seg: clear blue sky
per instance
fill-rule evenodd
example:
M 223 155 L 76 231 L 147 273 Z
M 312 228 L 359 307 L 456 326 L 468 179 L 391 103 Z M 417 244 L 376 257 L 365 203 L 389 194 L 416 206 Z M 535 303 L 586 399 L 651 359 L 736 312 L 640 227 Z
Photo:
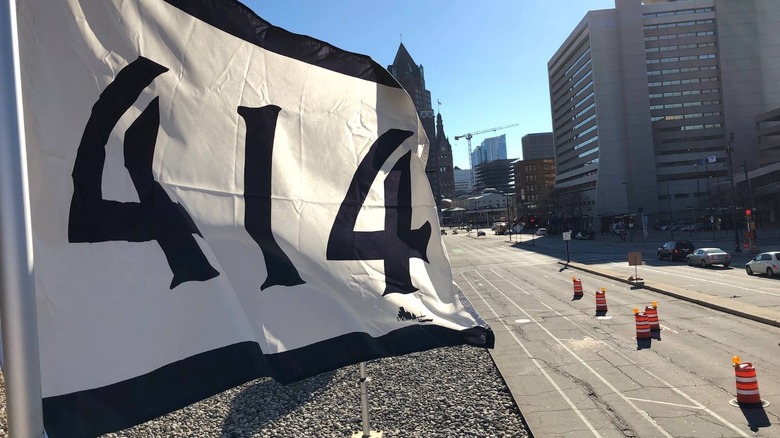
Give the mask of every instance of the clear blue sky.
M 269 23 L 296 33 L 308 35 L 349 51 L 367 55 L 384 67 L 392 63 L 401 39 L 416 63 L 424 65 L 427 90 L 431 91 L 433 110 L 437 110 L 437 99 L 442 102 L 440 109 L 444 123 L 444 130 L 453 146 L 454 164 L 461 168 L 469 168 L 466 139 L 454 140 L 455 135 L 517 123 L 519 126 L 477 136 L 472 139 L 472 147 L 476 147 L 485 138 L 506 133 L 509 158 L 521 158 L 521 139 L 525 134 L 551 131 L 547 62 L 589 10 L 614 9 L 614 0 L 399 0 L 384 2 L 348 0 L 317 1 L 311 0 L 268 1 L 252 0 L 244 3 Z

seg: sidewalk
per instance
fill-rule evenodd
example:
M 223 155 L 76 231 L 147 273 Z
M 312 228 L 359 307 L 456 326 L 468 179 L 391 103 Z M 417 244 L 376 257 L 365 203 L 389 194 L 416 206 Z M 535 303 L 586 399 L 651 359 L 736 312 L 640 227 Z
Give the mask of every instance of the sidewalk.
M 590 265 L 582 263 L 560 261 L 559 264 L 630 285 L 637 289 L 644 289 L 694 303 L 730 314 L 773 326 L 780 327 L 780 311 L 773 310 L 739 302 L 732 299 L 716 296 L 693 290 L 674 286 L 655 280 L 651 281 L 645 280 L 638 282 L 629 281 L 624 274 L 619 273 L 603 265 Z M 712 233 L 706 240 L 706 232 L 695 232 L 690 238 L 685 231 L 680 237 L 675 232 L 675 240 L 690 240 L 698 247 L 712 246 L 721 248 L 732 254 L 732 259 L 735 265 L 744 264 L 755 255 L 748 252 L 743 252 L 738 253 L 733 251 L 734 237 L 731 229 L 729 241 L 722 231 L 716 236 L 716 240 L 712 240 Z M 614 245 L 623 248 L 641 251 L 646 256 L 655 255 L 658 247 L 670 239 L 659 239 L 658 231 L 654 231 L 655 236 L 650 236 L 645 239 L 635 237 L 634 241 L 620 242 L 618 236 L 598 236 L 596 240 L 605 241 L 604 237 L 614 237 Z M 757 235 L 759 243 L 759 251 L 780 251 L 780 230 L 776 229 L 757 230 Z

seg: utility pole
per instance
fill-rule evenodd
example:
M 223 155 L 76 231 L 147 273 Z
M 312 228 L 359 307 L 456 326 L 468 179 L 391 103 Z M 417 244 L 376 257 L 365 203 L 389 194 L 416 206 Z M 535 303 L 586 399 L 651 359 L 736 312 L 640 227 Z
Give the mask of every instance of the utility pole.
M 732 155 L 733 149 L 732 144 L 734 135 L 730 132 L 729 139 L 726 149 L 727 154 L 729 163 L 729 171 L 731 183 L 732 195 L 732 218 L 734 231 L 735 245 L 735 252 L 741 252 L 738 231 L 736 221 L 736 193 L 733 170 Z

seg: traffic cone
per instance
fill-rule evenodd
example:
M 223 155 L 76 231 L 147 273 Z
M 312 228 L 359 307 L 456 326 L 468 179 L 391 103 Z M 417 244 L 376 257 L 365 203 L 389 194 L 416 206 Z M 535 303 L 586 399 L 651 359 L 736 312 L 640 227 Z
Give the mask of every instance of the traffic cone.
M 574 299 L 578 299 L 583 297 L 583 289 L 582 282 L 581 280 L 576 278 L 577 277 L 572 277 L 573 285 L 573 289 Z
M 601 315 L 605 314 L 608 310 L 605 293 L 606 288 L 601 288 L 601 290 L 595 292 L 596 308 L 596 313 Z
M 636 325 L 636 336 L 637 340 L 646 339 L 651 339 L 651 331 L 650 326 L 648 322 L 648 316 L 644 313 L 639 313 L 638 307 L 633 309 L 635 315 Z
M 756 371 L 752 364 L 748 362 L 744 363 L 740 363 L 740 356 L 734 356 L 732 361 L 735 369 L 736 385 L 736 399 L 737 403 L 752 404 L 762 403 L 759 392 Z
M 650 330 L 655 331 L 661 331 L 660 327 L 657 310 L 657 302 L 653 301 L 650 306 L 646 306 L 644 312 L 647 316 Z

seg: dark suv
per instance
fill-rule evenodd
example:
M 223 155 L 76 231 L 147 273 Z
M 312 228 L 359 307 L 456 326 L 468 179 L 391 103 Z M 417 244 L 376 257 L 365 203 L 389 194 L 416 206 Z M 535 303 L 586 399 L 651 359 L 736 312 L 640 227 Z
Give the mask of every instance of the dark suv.
M 682 240 L 684 241 L 674 241 L 666 242 L 663 246 L 659 247 L 657 252 L 658 260 L 662 260 L 667 258 L 671 261 L 686 259 L 687 255 L 691 253 L 695 250 L 695 246 L 689 241 Z

